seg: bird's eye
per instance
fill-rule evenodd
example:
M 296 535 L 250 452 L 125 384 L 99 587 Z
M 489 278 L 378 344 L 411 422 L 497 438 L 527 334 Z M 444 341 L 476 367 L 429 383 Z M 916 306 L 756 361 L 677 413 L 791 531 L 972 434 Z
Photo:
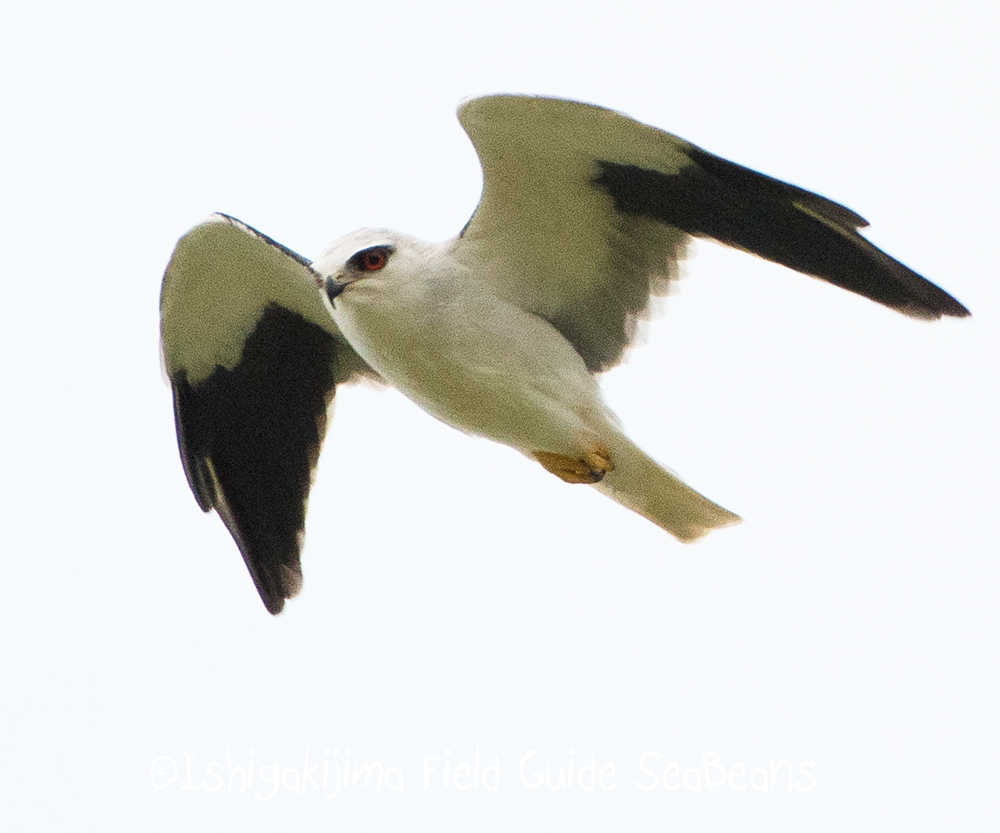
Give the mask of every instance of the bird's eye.
M 356 268 L 361 271 L 370 272 L 378 271 L 384 268 L 392 251 L 391 247 L 385 246 L 376 246 L 357 253 L 352 259 Z

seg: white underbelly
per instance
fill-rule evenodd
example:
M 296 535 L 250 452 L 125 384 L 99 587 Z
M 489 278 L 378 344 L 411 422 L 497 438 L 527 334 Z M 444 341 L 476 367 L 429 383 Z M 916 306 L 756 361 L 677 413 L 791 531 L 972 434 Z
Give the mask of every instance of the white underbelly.
M 389 382 L 435 417 L 461 430 L 489 438 L 527 452 L 540 450 L 576 455 L 584 444 L 603 435 L 610 424 L 597 384 L 572 346 L 548 322 L 506 304 L 491 294 L 452 293 L 445 300 L 403 292 L 368 292 L 360 283 L 338 296 L 334 317 L 339 327 L 360 355 Z

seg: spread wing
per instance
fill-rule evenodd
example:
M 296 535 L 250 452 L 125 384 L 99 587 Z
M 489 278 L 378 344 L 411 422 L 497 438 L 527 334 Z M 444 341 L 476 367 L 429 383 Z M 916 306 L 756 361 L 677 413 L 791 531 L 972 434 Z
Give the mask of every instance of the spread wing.
M 217 510 L 236 542 L 267 609 L 276 615 L 301 586 L 300 556 L 308 495 L 336 385 L 360 374 L 374 375 L 341 335 L 323 305 L 314 275 L 305 259 L 235 219 L 217 213 L 181 237 L 165 273 L 161 296 L 161 334 L 164 363 L 172 386 L 178 443 L 186 477 L 202 511 Z
M 474 145 L 485 173 L 481 203 L 456 242 L 456 255 L 464 250 L 498 267 L 490 271 L 501 290 L 525 308 L 548 319 L 576 348 L 594 373 L 617 364 L 634 336 L 636 320 L 646 311 L 651 294 L 662 294 L 675 274 L 688 236 L 707 237 L 827 281 L 914 317 L 966 316 L 969 311 L 951 296 L 877 248 L 856 231 L 868 223 L 849 209 L 813 193 L 728 162 L 674 136 L 609 110 L 576 102 L 521 96 L 493 96 L 466 101 L 457 114 Z

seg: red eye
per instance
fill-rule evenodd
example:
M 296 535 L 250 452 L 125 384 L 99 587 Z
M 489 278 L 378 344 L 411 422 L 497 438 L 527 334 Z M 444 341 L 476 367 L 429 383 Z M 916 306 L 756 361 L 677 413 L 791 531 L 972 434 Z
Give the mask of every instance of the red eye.
M 385 247 L 376 247 L 360 253 L 359 260 L 359 266 L 362 271 L 371 272 L 378 271 L 385 267 L 387 263 L 389 252 Z

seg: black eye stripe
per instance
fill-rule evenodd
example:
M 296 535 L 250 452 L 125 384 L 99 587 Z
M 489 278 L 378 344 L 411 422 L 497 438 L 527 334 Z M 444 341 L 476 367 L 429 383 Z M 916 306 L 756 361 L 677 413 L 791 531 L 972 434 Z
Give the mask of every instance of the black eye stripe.
M 366 248 L 356 253 L 348 260 L 347 264 L 350 268 L 365 271 L 365 262 L 368 255 L 374 253 L 381 253 L 387 261 L 395 251 L 395 247 L 388 245 L 379 245 Z

